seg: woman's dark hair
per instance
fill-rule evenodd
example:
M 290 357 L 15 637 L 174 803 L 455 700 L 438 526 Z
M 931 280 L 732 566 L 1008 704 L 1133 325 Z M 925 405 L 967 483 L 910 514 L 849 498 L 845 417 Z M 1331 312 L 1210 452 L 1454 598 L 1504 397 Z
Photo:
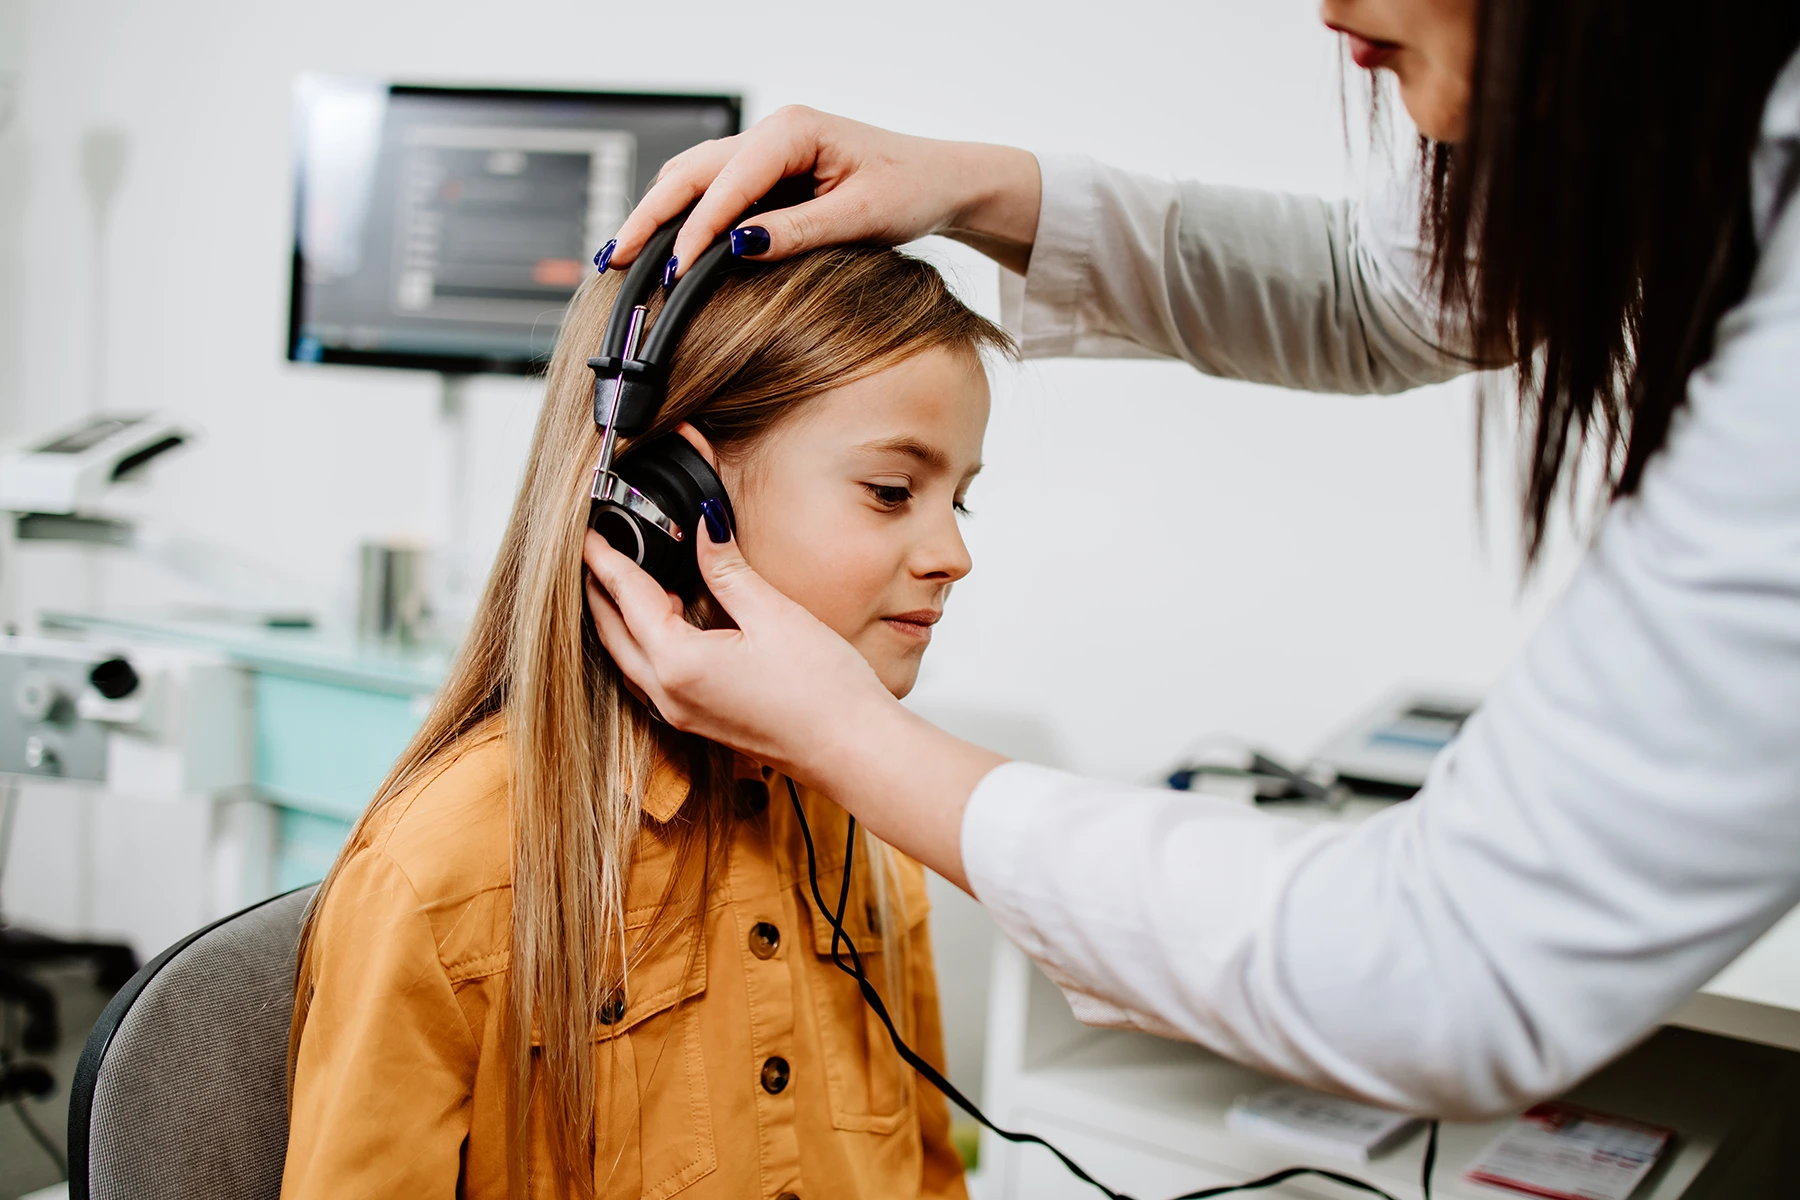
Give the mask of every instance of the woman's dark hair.
M 1537 560 L 1551 506 L 1590 444 L 1598 448 L 1615 497 L 1635 492 L 1647 461 L 1663 446 L 1692 371 L 1711 355 L 1714 325 L 1747 291 L 1756 256 L 1749 206 L 1749 163 L 1770 85 L 1800 42 L 1800 2 L 1771 0 L 1478 0 L 1478 44 L 1466 137 L 1454 145 L 1422 143 L 1426 180 L 1425 229 L 1449 313 L 1466 314 L 1481 356 L 1520 364 L 1522 512 L 1527 563 Z

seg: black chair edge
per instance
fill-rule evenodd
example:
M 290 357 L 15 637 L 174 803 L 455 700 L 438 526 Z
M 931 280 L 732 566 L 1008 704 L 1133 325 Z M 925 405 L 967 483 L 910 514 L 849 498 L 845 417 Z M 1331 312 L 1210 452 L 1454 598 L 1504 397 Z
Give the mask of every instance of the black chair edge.
M 92 1029 L 78 1061 L 71 1085 L 67 1138 L 69 1200 L 90 1200 L 88 1179 L 91 1120 L 94 1094 L 103 1061 L 114 1037 L 134 1003 L 157 974 L 179 954 L 201 938 L 224 925 L 273 902 L 317 885 L 312 882 L 265 899 L 199 928 L 168 947 L 138 971 L 110 1000 Z

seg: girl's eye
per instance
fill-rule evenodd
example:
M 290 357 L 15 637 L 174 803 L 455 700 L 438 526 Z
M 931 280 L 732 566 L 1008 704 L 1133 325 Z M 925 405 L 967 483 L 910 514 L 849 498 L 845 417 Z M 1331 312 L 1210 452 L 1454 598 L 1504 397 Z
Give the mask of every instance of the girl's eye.
M 888 508 L 897 508 L 909 500 L 912 494 L 908 487 L 893 485 L 865 484 L 865 486 L 878 503 Z

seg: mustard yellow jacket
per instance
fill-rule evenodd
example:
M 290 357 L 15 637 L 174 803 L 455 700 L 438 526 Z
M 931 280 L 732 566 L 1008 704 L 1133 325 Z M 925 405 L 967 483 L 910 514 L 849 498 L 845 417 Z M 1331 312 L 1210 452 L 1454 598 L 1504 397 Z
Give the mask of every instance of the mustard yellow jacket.
M 800 836 L 783 781 L 743 762 L 738 783 L 740 808 L 723 873 L 711 884 L 703 923 L 687 920 L 631 968 L 623 1015 L 592 1032 L 599 1091 L 593 1179 L 599 1197 L 698 1200 L 967 1200 L 960 1164 L 949 1142 L 947 1104 L 901 1061 L 852 981 L 830 963 L 831 930 L 812 908 Z M 316 926 L 314 994 L 298 1050 L 283 1200 L 351 1200 L 362 1197 L 505 1197 L 504 1065 L 499 1048 L 509 953 L 510 860 L 506 741 L 495 735 L 470 745 L 443 772 L 392 802 L 349 854 Z M 905 928 L 893 940 L 910 1007 L 895 1016 L 920 1054 L 941 1065 L 942 1039 L 922 867 L 897 855 L 901 884 L 889 907 Z M 656 832 L 686 798 L 686 782 L 666 767 L 653 782 L 629 886 L 628 925 L 640 933 L 663 898 L 674 855 Z M 836 903 L 848 818 L 830 800 L 802 791 L 826 897 Z M 859 868 L 846 921 L 873 979 L 886 976 L 874 891 Z M 534 1133 L 530 1155 L 532 1196 L 561 1196 L 567 1183 L 550 1177 L 544 1138 Z

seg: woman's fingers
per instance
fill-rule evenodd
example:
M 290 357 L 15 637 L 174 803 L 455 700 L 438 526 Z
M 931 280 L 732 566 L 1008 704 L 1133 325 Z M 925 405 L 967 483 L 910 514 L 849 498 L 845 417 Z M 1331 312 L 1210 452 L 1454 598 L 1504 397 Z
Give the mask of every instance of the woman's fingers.
M 823 115 L 796 105 L 779 110 L 737 139 L 730 156 L 713 171 L 702 186 L 704 192 L 678 237 L 674 252 L 682 268 L 693 262 L 716 237 L 733 227 L 740 215 L 786 177 L 810 174 L 827 147 L 822 136 L 825 130 Z M 768 230 L 792 223 L 779 211 L 756 218 L 755 225 Z M 791 245 L 761 254 L 766 259 L 785 257 L 809 246 Z
M 761 577 L 742 555 L 738 541 L 721 519 L 716 527 L 727 536 L 725 541 L 715 541 L 711 534 L 712 522 L 706 523 L 707 532 L 699 539 L 696 549 L 702 579 L 714 598 L 739 629 L 747 632 L 767 627 L 771 620 L 797 614 L 813 622 L 811 615 Z
M 656 230 L 688 208 L 706 190 L 748 135 L 742 134 L 699 144 L 668 161 L 652 185 L 617 232 L 611 263 L 616 268 L 627 267 L 633 262 Z
M 591 530 L 584 536 L 583 561 L 605 592 L 633 639 L 640 643 L 666 633 L 669 622 L 673 621 L 687 628 L 679 599 L 665 590 L 643 569 L 609 545 L 603 537 Z
M 584 589 L 589 610 L 602 643 L 620 667 L 627 690 L 641 702 L 660 714 L 663 709 L 658 697 L 650 695 L 636 680 L 653 678 L 654 674 L 642 648 L 632 636 L 616 606 L 592 575 L 584 575 Z
M 740 241 L 735 252 L 762 260 L 784 258 L 821 245 L 866 241 L 898 244 L 940 228 L 957 211 L 958 200 L 946 183 L 956 174 L 943 163 L 945 143 L 909 137 L 800 106 L 786 106 L 743 133 L 697 146 L 672 159 L 619 232 L 611 261 L 621 267 L 631 263 L 657 228 L 693 205 L 674 248 L 679 276 L 709 244 L 736 225 L 744 211 L 786 177 L 811 176 L 817 193 L 813 201 L 763 214 L 744 223 L 758 233 Z
M 674 250 L 679 274 L 716 238 L 732 226 L 740 215 L 785 177 L 809 172 L 820 149 L 816 113 L 791 105 L 764 119 L 745 133 L 702 143 L 670 159 L 618 233 L 612 263 L 628 267 L 656 230 L 694 203 L 694 212 L 685 223 Z

